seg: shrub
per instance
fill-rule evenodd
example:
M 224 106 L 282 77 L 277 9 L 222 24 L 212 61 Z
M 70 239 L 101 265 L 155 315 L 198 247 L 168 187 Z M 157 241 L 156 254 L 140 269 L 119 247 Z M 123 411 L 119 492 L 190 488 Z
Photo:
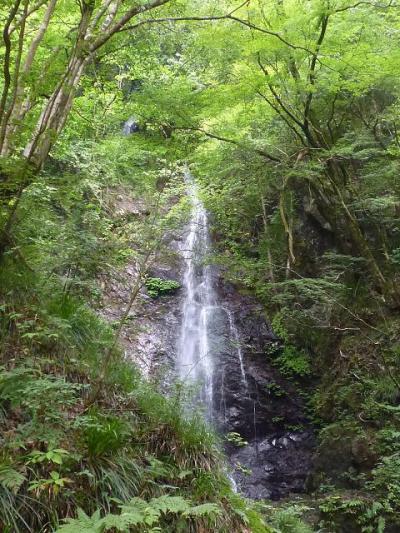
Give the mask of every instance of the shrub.
M 300 505 L 290 505 L 290 506 L 279 508 L 269 508 L 269 519 L 271 526 L 273 526 L 278 533 L 313 533 L 313 529 L 303 521 L 302 517 L 305 512 L 309 510 L 308 507 Z
M 152 298 L 156 298 L 163 295 L 169 294 L 174 292 L 180 288 L 180 284 L 173 280 L 167 280 L 159 278 L 154 278 L 150 277 L 146 279 L 145 284 L 148 293 Z
M 277 357 L 276 362 L 279 368 L 283 374 L 290 376 L 300 376 L 302 377 L 310 375 L 311 371 L 310 358 L 304 351 L 296 349 L 293 345 L 286 345 L 283 350 L 281 354 Z
M 99 414 L 90 415 L 85 418 L 81 417 L 80 422 L 83 432 L 83 439 L 89 455 L 92 458 L 112 454 L 124 447 L 132 433 L 127 421 L 115 416 L 106 416 Z

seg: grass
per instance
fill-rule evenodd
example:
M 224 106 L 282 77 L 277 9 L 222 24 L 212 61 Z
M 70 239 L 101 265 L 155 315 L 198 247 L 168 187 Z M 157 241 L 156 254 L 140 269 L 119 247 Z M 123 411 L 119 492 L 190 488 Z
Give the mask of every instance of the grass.
M 218 439 L 198 414 L 189 415 L 184 410 L 178 393 L 167 398 L 156 391 L 153 386 L 141 379 L 136 368 L 124 358 L 117 347 L 113 355 L 113 362 L 102 384 L 100 395 L 89 409 L 86 404 L 91 388 L 97 377 L 101 359 L 113 341 L 113 331 L 79 297 L 64 294 L 55 277 L 46 281 L 38 274 L 15 275 L 14 264 L 10 261 L 0 273 L 1 287 L 0 299 L 2 342 L 0 384 L 0 428 L 3 462 L 9 470 L 0 470 L 0 529 L 15 533 L 45 531 L 55 531 L 63 518 L 76 517 L 79 507 L 90 517 L 97 509 L 103 515 L 118 511 L 118 505 L 129 502 L 136 497 L 148 499 L 163 496 L 180 496 L 189 500 L 191 505 L 214 504 L 225 511 L 212 517 L 214 531 L 244 531 L 248 506 L 243 503 L 244 511 L 236 512 L 229 483 L 223 472 L 223 462 Z M 200 510 L 187 519 L 188 531 L 204 531 L 206 520 Z M 174 532 L 174 514 L 169 517 L 168 527 Z

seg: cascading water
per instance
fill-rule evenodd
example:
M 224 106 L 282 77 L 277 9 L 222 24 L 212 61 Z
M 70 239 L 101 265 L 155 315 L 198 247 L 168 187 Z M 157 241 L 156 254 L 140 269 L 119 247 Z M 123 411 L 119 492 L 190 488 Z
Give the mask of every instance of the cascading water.
M 127 136 L 131 134 L 136 133 L 140 130 L 139 125 L 134 117 L 130 117 L 129 119 L 125 121 L 122 131 L 123 135 Z
M 191 206 L 190 220 L 180 250 L 184 265 L 183 282 L 183 297 L 175 356 L 176 373 L 183 385 L 195 386 L 196 395 L 188 407 L 201 407 L 208 422 L 223 434 L 228 434 L 226 449 L 228 459 L 231 466 L 227 468 L 227 475 L 231 479 L 232 487 L 253 498 L 279 498 L 291 490 L 302 490 L 310 458 L 311 437 L 309 433 L 300 431 L 296 433 L 285 428 L 278 413 L 284 413 L 286 420 L 296 422 L 303 421 L 298 405 L 288 396 L 283 399 L 277 394 L 275 398 L 272 392 L 281 390 L 275 379 L 283 385 L 283 381 L 268 364 L 263 344 L 257 348 L 257 354 L 252 354 L 250 346 L 254 346 L 265 321 L 253 317 L 244 331 L 247 336 L 243 338 L 243 313 L 240 304 L 245 302 L 245 297 L 229 291 L 219 277 L 217 269 L 208 262 L 211 246 L 207 213 L 199 197 L 197 186 L 191 174 L 187 170 L 185 177 L 187 192 Z M 240 332 L 235 320 L 235 314 L 241 317 Z M 238 447 L 234 441 L 238 436 L 244 440 Z
M 226 397 L 225 382 L 228 374 L 233 372 L 232 363 L 237 369 L 237 374 L 242 383 L 244 395 L 248 399 L 249 393 L 239 333 L 235 323 L 233 313 L 221 304 L 214 288 L 212 266 L 206 262 L 211 247 L 208 224 L 208 215 L 199 197 L 197 186 L 191 174 L 187 171 L 185 177 L 187 193 L 191 203 L 191 214 L 186 236 L 180 250 L 185 265 L 183 278 L 184 296 L 182 308 L 182 324 L 178 342 L 176 366 L 178 375 L 183 385 L 194 384 L 199 388 L 196 398 L 198 404 L 204 409 L 207 420 L 218 428 L 223 429 L 226 425 L 229 406 Z M 228 470 L 227 474 L 231 482 L 233 490 L 237 491 L 237 485 L 232 472 Z
M 159 262 L 151 274 L 174 280 L 181 273 L 183 289 L 167 299 L 147 299 L 143 305 L 147 312 L 142 315 L 142 328 L 133 351 L 140 354 L 140 360 L 146 361 L 152 376 L 160 377 L 163 390 L 168 391 L 172 381 L 177 378 L 186 386 L 195 391 L 194 397 L 186 407 L 190 411 L 200 406 L 207 421 L 226 437 L 224 446 L 228 462 L 227 469 L 233 488 L 252 498 L 267 498 L 278 499 L 293 491 L 302 491 L 306 477 L 310 469 L 313 440 L 312 430 L 300 429 L 307 424 L 302 403 L 292 385 L 285 380 L 271 363 L 266 348 L 276 349 L 278 340 L 265 319 L 263 308 L 250 296 L 243 293 L 223 279 L 215 265 L 209 264 L 211 245 L 208 215 L 201 201 L 196 184 L 190 173 L 186 172 L 185 177 L 187 192 L 191 208 L 189 221 L 184 230 L 184 238 L 173 240 L 170 248 L 176 251 L 178 246 L 181 261 L 174 264 Z M 124 134 L 129 136 L 139 128 L 133 118 L 125 123 Z
M 207 213 L 198 196 L 197 187 L 190 173 L 186 171 L 185 176 L 187 191 L 191 204 L 191 217 L 189 225 L 189 230 L 181 251 L 185 262 L 185 269 L 183 283 L 185 294 L 182 312 L 183 317 L 177 352 L 177 368 L 180 379 L 184 383 L 198 383 L 200 387 L 199 400 L 206 409 L 209 418 L 212 418 L 213 406 L 213 363 L 210 345 L 209 325 L 215 306 L 215 297 L 210 266 L 203 263 L 210 248 Z
M 199 197 L 197 186 L 188 170 L 185 174 L 187 193 L 191 203 L 191 213 L 187 236 L 181 248 L 181 253 L 185 263 L 183 285 L 185 293 L 182 311 L 182 322 L 177 351 L 177 369 L 180 380 L 185 384 L 196 383 L 199 387 L 198 400 L 205 409 L 209 420 L 213 419 L 215 414 L 219 414 L 223 417 L 226 406 L 224 389 L 225 367 L 217 364 L 221 359 L 221 354 L 227 350 L 235 352 L 244 385 L 247 391 L 247 383 L 239 335 L 231 311 L 219 304 L 218 297 L 214 288 L 212 266 L 205 262 L 211 249 L 207 213 Z M 214 382 L 220 382 L 219 391 L 214 391 Z M 217 395 L 220 400 L 216 401 Z

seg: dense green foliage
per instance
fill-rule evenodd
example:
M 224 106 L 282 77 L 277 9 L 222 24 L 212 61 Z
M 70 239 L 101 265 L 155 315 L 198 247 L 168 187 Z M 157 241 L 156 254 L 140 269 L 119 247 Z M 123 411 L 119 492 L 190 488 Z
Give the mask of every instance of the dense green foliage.
M 159 278 L 148 277 L 145 282 L 145 285 L 148 293 L 152 298 L 156 298 L 159 296 L 165 295 L 175 291 L 180 287 L 179 283 L 173 280 L 167 280 Z
M 0 329 L 1 333 L 0 416 L 0 526 L 6 531 L 104 531 L 108 530 L 157 531 L 267 531 L 257 512 L 229 490 L 215 438 L 196 416 L 188 421 L 176 397 L 163 399 L 122 356 L 118 343 L 121 330 L 144 285 L 153 298 L 179 288 L 176 282 L 147 277 L 152 264 L 170 253 L 164 236 L 183 221 L 187 208 L 182 192 L 181 167 L 187 161 L 200 182 L 205 203 L 212 214 L 216 262 L 241 291 L 256 295 L 285 347 L 278 353 L 265 354 L 304 394 L 320 437 L 305 504 L 260 507 L 275 531 L 306 532 L 314 528 L 301 522 L 301 515 L 328 531 L 396 531 L 400 526 L 400 372 L 399 267 L 400 263 L 399 10 L 393 2 L 352 2 L 344 0 L 224 1 L 171 0 L 146 2 L 4 0 L 0 16 L 2 31 L 0 99 Z M 104 281 L 117 275 L 128 263 L 136 267 L 126 312 L 118 323 L 107 323 L 98 316 L 104 297 Z M 134 115 L 139 131 L 129 136 L 121 136 L 122 123 Z
M 1 272 L 1 340 L 0 409 L 1 444 L 0 467 L 0 521 L 4 531 L 103 531 L 108 530 L 153 531 L 156 526 L 164 531 L 197 530 L 208 527 L 223 531 L 239 529 L 250 520 L 263 524 L 260 517 L 247 516 L 247 504 L 233 495 L 224 473 L 217 439 L 195 413 L 191 420 L 183 411 L 177 395 L 166 399 L 141 378 L 132 363 L 124 360 L 117 343 L 122 321 L 108 324 L 95 313 L 103 299 L 101 278 L 116 275 L 127 262 L 138 266 L 129 288 L 133 303 L 137 288 L 154 280 L 158 294 L 177 288 L 174 282 L 145 277 L 149 265 L 165 251 L 160 240 L 166 230 L 181 222 L 175 201 L 180 188 L 171 174 L 168 187 L 159 190 L 160 167 L 150 162 L 141 170 L 139 157 L 147 157 L 141 146 L 129 144 L 123 136 L 112 132 L 95 144 L 86 139 L 85 147 L 78 156 L 75 143 L 52 161 L 47 170 L 27 191 L 20 203 L 20 220 L 14 231 L 19 244 L 3 257 Z M 119 140 L 111 164 L 103 148 L 116 142 L 116 134 Z M 137 166 L 123 167 L 121 157 L 131 157 Z M 156 159 L 153 151 L 152 158 L 163 166 L 168 164 L 164 159 Z M 73 167 L 64 154 L 75 157 Z M 128 212 L 120 207 L 125 201 L 129 204 Z

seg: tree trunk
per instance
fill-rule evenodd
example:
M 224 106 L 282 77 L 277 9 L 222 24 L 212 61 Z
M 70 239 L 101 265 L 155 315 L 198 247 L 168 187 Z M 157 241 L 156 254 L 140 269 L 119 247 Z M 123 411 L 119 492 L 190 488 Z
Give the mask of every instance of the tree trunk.
M 39 46 L 45 34 L 54 11 L 56 4 L 58 0 L 50 0 L 40 25 L 36 34 L 31 42 L 24 62 L 21 71 L 18 82 L 15 88 L 15 93 L 13 103 L 10 107 L 7 120 L 2 124 L 0 136 L 0 155 L 5 156 L 9 155 L 12 148 L 13 140 L 20 126 L 22 120 L 25 114 L 24 104 L 25 98 L 25 88 L 26 80 L 29 74 Z
M 284 203 L 285 199 L 283 190 L 280 195 L 279 204 L 279 210 L 282 222 L 287 236 L 288 250 L 288 255 L 286 273 L 287 271 L 287 277 L 289 277 L 291 269 L 291 265 L 294 264 L 296 259 L 294 253 L 294 245 L 293 234 L 291 224 L 288 220 L 286 216 Z
M 268 241 L 269 239 L 269 232 L 267 216 L 264 197 L 261 194 L 261 202 L 263 222 L 265 236 Z M 270 282 L 275 283 L 274 268 L 272 255 L 270 246 L 268 243 L 267 253 L 268 263 L 269 263 L 268 267 Z
M 31 164 L 38 170 L 42 169 L 51 148 L 61 132 L 68 117 L 72 104 L 75 91 L 78 85 L 85 66 L 87 62 L 87 58 L 74 58 L 70 63 L 69 72 L 65 78 L 54 91 L 43 110 L 41 114 L 35 131 L 30 141 L 24 149 L 24 155 Z
M 11 47 L 12 45 L 10 35 L 10 28 L 13 21 L 18 11 L 20 4 L 20 0 L 16 0 L 10 11 L 10 12 L 3 29 L 3 38 L 5 49 L 4 57 L 3 62 L 3 69 L 4 81 L 2 94 L 0 98 L 0 126 L 3 122 L 4 116 L 8 94 L 10 88 L 11 82 L 11 74 L 10 70 L 11 64 L 10 65 L 11 57 Z

